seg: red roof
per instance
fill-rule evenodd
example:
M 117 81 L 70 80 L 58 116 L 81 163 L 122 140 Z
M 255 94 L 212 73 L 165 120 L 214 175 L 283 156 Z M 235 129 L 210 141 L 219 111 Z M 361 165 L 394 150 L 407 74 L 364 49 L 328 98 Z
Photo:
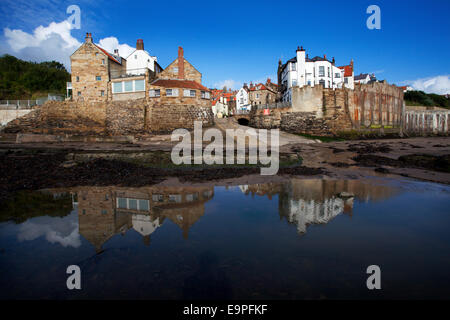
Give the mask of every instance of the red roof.
M 182 88 L 195 89 L 207 91 L 211 91 L 209 89 L 198 83 L 194 81 L 188 80 L 175 80 L 169 79 L 171 80 L 162 79 L 158 79 L 151 83 L 151 85 L 164 87 L 173 88 Z
M 349 65 L 345 66 L 337 67 L 340 68 L 342 70 L 344 70 L 344 77 L 351 77 L 353 74 L 353 69 L 351 65 Z
M 120 62 L 113 56 L 105 50 L 102 48 L 94 44 L 95 46 L 108 56 L 109 59 L 119 64 L 121 64 L 121 62 Z

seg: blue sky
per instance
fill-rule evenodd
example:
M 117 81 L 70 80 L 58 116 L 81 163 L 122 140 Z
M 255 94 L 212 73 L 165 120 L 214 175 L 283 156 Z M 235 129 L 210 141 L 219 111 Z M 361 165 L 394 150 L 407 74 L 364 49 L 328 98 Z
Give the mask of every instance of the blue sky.
M 203 83 L 210 87 L 226 84 L 238 87 L 244 82 L 261 81 L 268 77 L 275 78 L 278 60 L 285 61 L 295 55 L 297 45 L 303 45 L 310 56 L 326 54 L 328 58 L 335 57 L 337 65 L 348 64 L 353 57 L 355 64 L 355 73 L 365 72 L 375 73 L 379 79 L 387 79 L 389 83 L 425 85 L 431 79 L 441 79 L 429 87 L 441 93 L 449 93 L 450 53 L 450 0 L 416 1 L 412 0 L 380 1 L 350 0 L 328 1 L 262 1 L 130 1 L 58 1 L 46 0 L 40 1 L 2 0 L 0 11 L 0 53 L 9 53 L 25 59 L 38 61 L 53 58 L 66 63 L 77 41 L 82 43 L 85 32 L 92 32 L 95 42 L 110 37 L 116 37 L 119 43 L 134 47 L 137 38 L 143 38 L 146 50 L 158 57 L 158 62 L 164 67 L 176 58 L 178 45 L 184 46 L 185 56 L 203 75 Z M 81 29 L 71 29 L 68 36 L 55 25 L 67 19 L 66 8 L 74 3 L 81 8 Z M 381 30 L 370 30 L 366 27 L 367 7 L 374 4 L 381 8 Z M 40 25 L 44 35 L 34 33 Z M 51 32 L 57 33 L 53 38 Z

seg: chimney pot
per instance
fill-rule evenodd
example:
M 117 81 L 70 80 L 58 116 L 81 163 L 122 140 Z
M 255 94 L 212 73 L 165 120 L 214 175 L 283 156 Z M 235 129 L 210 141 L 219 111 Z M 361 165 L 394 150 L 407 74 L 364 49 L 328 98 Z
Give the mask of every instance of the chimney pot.
M 87 43 L 91 42 L 90 43 L 94 42 L 92 40 L 92 34 L 90 33 L 86 33 L 85 42 Z

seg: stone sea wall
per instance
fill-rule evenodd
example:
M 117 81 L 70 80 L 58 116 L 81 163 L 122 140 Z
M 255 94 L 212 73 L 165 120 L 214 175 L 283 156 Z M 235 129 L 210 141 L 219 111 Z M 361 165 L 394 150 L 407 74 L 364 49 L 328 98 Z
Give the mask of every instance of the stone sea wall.
M 145 98 L 135 100 L 94 102 L 90 103 L 79 101 L 50 101 L 32 111 L 26 115 L 10 122 L 3 130 L 7 133 L 26 133 L 60 135 L 82 135 L 122 136 L 151 133 L 170 132 L 175 129 L 180 128 L 192 129 L 195 120 L 199 120 L 206 127 L 214 124 L 213 115 L 210 107 L 191 105 L 173 105 L 167 104 L 161 105 L 149 104 Z
M 403 92 L 400 88 L 383 83 L 375 83 L 368 85 L 356 85 L 355 90 L 343 89 L 327 89 L 320 86 L 312 87 L 293 88 L 292 103 L 291 108 L 264 110 L 251 110 L 250 125 L 259 128 L 279 128 L 288 132 L 324 136 L 333 136 L 352 131 L 363 133 L 383 133 L 390 132 L 401 133 L 404 109 L 403 105 Z

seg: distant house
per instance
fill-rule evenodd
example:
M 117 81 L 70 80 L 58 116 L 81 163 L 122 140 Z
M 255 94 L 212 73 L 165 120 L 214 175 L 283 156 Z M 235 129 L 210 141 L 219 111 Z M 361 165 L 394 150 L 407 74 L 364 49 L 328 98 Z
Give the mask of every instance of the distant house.
M 109 53 L 104 49 L 93 43 L 92 34 L 86 33 L 85 41 L 71 56 L 71 74 L 72 98 L 77 101 L 82 101 L 86 100 L 93 101 L 104 101 L 110 98 L 110 94 L 108 89 L 112 74 L 121 74 L 126 72 L 127 63 L 126 59 L 122 58 L 118 55 Z
M 373 82 L 374 82 L 377 80 L 374 74 L 371 74 L 371 75 L 367 73 L 361 73 L 361 74 L 354 77 L 354 79 L 355 83 L 366 84 Z
M 150 74 L 149 78 L 151 79 L 156 77 L 156 74 L 160 73 L 163 70 L 157 61 L 157 56 L 151 56 L 148 52 L 144 50 L 144 46 L 143 39 L 138 39 L 136 44 L 136 48 L 127 58 L 127 66 L 126 70 L 127 74 L 131 74 L 135 75 L 144 74 L 148 71 Z
M 270 78 L 268 78 L 265 84 L 260 83 L 253 85 L 252 81 L 248 90 L 249 92 L 249 104 L 253 106 L 254 105 L 264 105 L 276 102 L 277 94 L 276 85 L 272 84 Z
M 249 98 L 249 89 L 246 83 L 244 83 L 243 87 L 239 89 L 236 95 L 236 109 L 238 112 L 241 111 L 250 111 L 251 107 L 250 101 Z
M 211 97 L 209 89 L 202 85 L 202 74 L 191 64 L 184 58 L 184 52 L 182 47 L 178 47 L 178 57 L 163 71 L 157 74 L 156 75 L 156 79 L 149 83 L 149 102 L 152 104 L 186 104 L 200 106 L 211 106 L 210 96 Z

